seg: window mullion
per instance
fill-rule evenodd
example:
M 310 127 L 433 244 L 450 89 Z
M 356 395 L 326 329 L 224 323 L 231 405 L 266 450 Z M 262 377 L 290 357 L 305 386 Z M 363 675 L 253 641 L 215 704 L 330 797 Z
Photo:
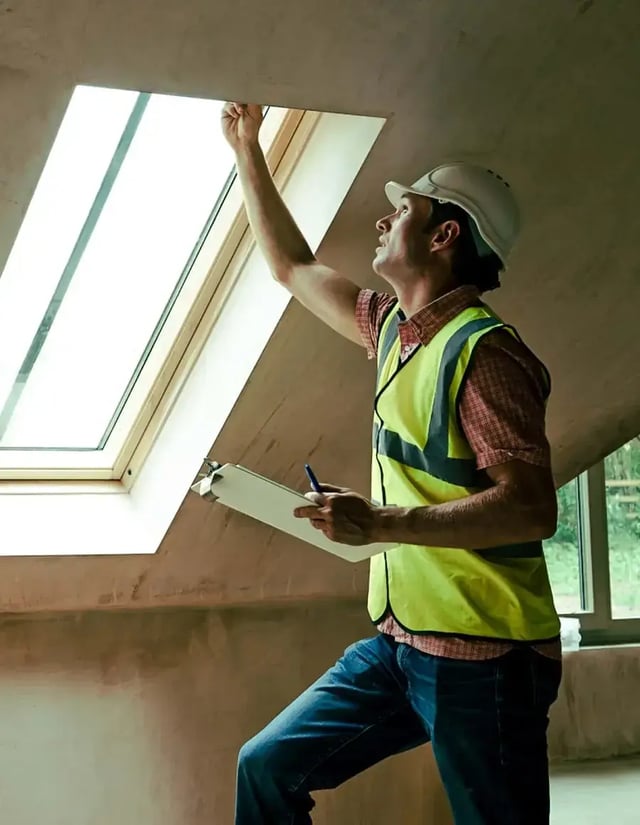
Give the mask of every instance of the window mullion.
M 579 498 L 581 566 L 584 606 L 589 612 L 583 615 L 582 624 L 585 629 L 601 629 L 610 628 L 612 621 L 607 521 L 606 514 L 604 463 L 599 462 L 582 474 L 579 480 Z

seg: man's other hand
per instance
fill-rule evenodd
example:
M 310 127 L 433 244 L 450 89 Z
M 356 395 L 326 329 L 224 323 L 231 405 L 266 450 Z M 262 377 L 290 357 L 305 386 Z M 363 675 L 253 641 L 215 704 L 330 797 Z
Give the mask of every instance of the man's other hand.
M 326 537 L 339 543 L 356 546 L 372 543 L 376 524 L 376 507 L 364 497 L 348 489 L 322 484 L 323 493 L 309 493 L 305 496 L 313 502 L 313 506 L 295 508 L 294 515 L 298 518 L 307 518 L 316 529 L 321 530 Z

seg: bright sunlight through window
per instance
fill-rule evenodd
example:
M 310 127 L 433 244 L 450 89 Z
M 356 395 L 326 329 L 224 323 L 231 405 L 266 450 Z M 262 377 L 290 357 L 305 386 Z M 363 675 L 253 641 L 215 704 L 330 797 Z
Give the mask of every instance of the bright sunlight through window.
M 184 281 L 189 262 L 208 221 L 229 184 L 233 168 L 232 154 L 219 132 L 221 103 L 80 86 L 74 93 L 0 282 L 0 448 L 16 450 L 50 449 L 97 450 L 103 448 L 164 320 Z
M 230 227 L 238 214 L 239 204 L 219 223 L 235 177 L 232 151 L 220 132 L 222 102 L 81 86 L 74 92 L 0 281 L 0 471 L 11 472 L 11 468 L 73 467 L 109 469 L 145 403 L 162 364 L 175 342 L 177 316 L 189 310 L 225 237 L 219 226 Z M 287 112 L 270 109 L 265 126 L 266 141 L 273 142 Z M 218 243 L 213 251 L 210 232 L 215 223 Z M 206 246 L 208 261 L 197 259 Z

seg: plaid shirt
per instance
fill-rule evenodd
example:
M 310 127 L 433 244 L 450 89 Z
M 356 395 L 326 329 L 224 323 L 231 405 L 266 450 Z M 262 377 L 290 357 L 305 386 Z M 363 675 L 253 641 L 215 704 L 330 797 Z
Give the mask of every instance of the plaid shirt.
M 459 417 L 464 434 L 475 455 L 478 469 L 483 469 L 516 459 L 544 467 L 550 466 L 550 451 L 545 432 L 545 406 L 547 391 L 539 361 L 527 347 L 502 329 L 485 334 L 476 346 L 459 398 Z M 466 308 L 481 303 L 479 291 L 473 286 L 462 286 L 436 300 L 399 324 L 402 360 L 406 359 L 416 347 L 428 344 L 444 326 Z M 402 629 L 390 613 L 377 625 L 380 631 L 391 635 L 399 642 L 405 643 L 432 655 L 469 660 L 484 660 L 502 655 L 515 647 L 511 642 L 479 640 L 423 634 L 412 634 Z M 387 312 L 397 301 L 396 297 L 363 289 L 357 301 L 356 318 L 369 358 L 375 358 L 380 329 Z M 536 645 L 539 652 L 557 659 L 560 655 L 560 641 L 554 641 Z

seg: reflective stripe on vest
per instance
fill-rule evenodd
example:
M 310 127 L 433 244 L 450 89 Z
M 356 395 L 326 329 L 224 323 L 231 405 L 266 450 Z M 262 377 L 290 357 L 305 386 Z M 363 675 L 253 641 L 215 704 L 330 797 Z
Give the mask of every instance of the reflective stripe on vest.
M 383 324 L 380 337 L 373 437 L 372 499 L 397 506 L 425 506 L 457 500 L 490 486 L 487 475 L 477 470 L 474 456 L 458 422 L 457 399 L 476 344 L 488 331 L 501 327 L 517 337 L 515 331 L 505 325 L 483 305 L 464 310 L 436 334 L 428 346 L 418 347 L 405 362 L 399 364 L 398 307 L 393 309 Z M 402 626 L 413 631 L 523 640 L 554 638 L 559 630 L 540 541 L 480 550 L 402 545 L 370 562 L 369 613 L 376 622 L 390 609 Z

